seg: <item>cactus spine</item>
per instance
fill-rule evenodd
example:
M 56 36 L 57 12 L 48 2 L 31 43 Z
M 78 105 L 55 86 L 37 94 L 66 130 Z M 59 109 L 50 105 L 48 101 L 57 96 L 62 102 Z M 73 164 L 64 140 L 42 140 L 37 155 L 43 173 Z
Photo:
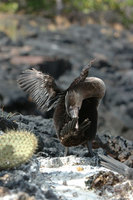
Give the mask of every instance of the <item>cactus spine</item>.
M 24 130 L 20 131 L 10 130 L 4 134 L 0 136 L 0 169 L 12 168 L 18 166 L 23 163 L 27 162 L 32 156 L 36 150 L 37 148 L 38 142 L 37 138 L 34 134 Z

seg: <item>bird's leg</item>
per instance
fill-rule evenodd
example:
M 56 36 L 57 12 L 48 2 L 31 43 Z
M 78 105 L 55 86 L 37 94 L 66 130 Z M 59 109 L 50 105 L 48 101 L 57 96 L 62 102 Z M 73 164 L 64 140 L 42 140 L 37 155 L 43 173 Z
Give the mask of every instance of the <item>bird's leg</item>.
M 69 155 L 69 147 L 65 147 L 64 157 Z
M 87 144 L 87 146 L 89 157 L 93 157 L 94 155 L 93 151 L 92 150 L 92 141 L 88 141 Z

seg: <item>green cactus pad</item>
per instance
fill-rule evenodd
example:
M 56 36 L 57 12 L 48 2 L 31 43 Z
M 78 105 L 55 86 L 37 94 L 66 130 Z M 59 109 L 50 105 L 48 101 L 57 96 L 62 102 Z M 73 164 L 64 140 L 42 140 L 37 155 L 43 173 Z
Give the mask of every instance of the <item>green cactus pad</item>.
M 27 162 L 32 156 L 36 150 L 37 148 L 38 142 L 37 137 L 33 134 L 29 132 L 24 130 L 20 131 L 10 130 L 5 134 L 0 136 L 0 169 L 4 169 L 11 168 L 18 166 L 23 163 Z

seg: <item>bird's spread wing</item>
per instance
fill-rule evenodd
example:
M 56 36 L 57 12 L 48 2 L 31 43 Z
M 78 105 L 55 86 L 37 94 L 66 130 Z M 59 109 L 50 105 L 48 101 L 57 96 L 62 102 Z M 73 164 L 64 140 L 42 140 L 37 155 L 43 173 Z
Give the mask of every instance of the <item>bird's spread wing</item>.
M 19 84 L 21 88 L 29 94 L 33 100 L 38 106 L 39 108 L 45 110 L 43 111 L 47 111 L 51 109 L 56 106 L 57 102 L 58 102 L 59 96 L 58 94 L 61 92 L 59 88 L 57 86 L 53 78 L 53 77 L 50 76 L 34 69 L 30 70 L 29 68 L 28 70 L 26 70 L 19 76 L 18 81 Z
M 83 69 L 81 72 L 80 76 L 75 79 L 74 80 L 69 87 L 69 89 L 75 89 L 73 88 L 79 84 L 79 83 L 84 81 L 88 75 L 89 68 L 85 68 L 87 69 Z
M 91 64 L 95 61 L 93 60 L 86 66 L 88 67 L 83 68 L 83 69 L 80 74 L 80 76 L 75 79 L 71 84 L 69 88 L 70 89 L 74 89 L 75 85 L 76 86 L 81 82 L 85 81 L 85 80 L 89 73 L 89 69 L 91 68 Z

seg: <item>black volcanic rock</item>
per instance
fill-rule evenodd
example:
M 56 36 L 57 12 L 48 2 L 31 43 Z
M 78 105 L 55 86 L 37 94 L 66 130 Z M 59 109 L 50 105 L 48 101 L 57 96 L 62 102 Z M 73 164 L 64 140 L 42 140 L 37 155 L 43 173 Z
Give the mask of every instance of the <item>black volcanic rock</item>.
M 133 50 L 133 46 L 130 40 L 132 33 L 126 30 L 118 31 L 110 27 L 95 24 L 91 24 L 82 27 L 78 25 L 73 25 L 68 29 L 64 30 L 46 31 L 44 32 L 39 29 L 30 26 L 31 33 L 24 37 L 20 37 L 14 42 L 4 33 L 0 32 L 0 39 L 1 43 L 0 48 L 0 81 L 1 85 L 0 90 L 0 104 L 4 106 L 5 111 L 10 112 L 19 112 L 30 115 L 30 114 L 41 115 L 47 118 L 51 117 L 53 113 L 44 113 L 36 109 L 36 105 L 30 101 L 32 100 L 25 95 L 17 85 L 16 81 L 19 74 L 25 69 L 34 67 L 41 71 L 51 73 L 57 80 L 57 82 L 60 87 L 66 88 L 80 72 L 81 68 L 87 64 L 91 59 L 95 58 L 97 59 L 90 71 L 90 76 L 96 76 L 103 79 L 107 87 L 107 92 L 100 108 L 100 119 L 102 117 L 104 122 L 102 126 L 101 125 L 102 130 L 111 130 L 113 135 L 123 135 L 130 139 L 133 139 L 131 134 L 133 127 L 131 126 L 132 116 L 133 86 L 132 70 L 133 68 L 133 60 L 132 56 Z M 29 63 L 28 65 L 23 62 L 16 65 L 13 61 L 18 62 L 20 57 L 22 62 L 24 60 Z M 37 61 L 40 63 L 34 65 L 36 58 L 42 58 Z M 27 29 L 26 20 L 21 20 L 22 26 L 24 22 Z M 34 63 L 31 58 L 35 58 Z M 19 48 L 16 51 L 15 48 Z M 112 123 L 113 121 L 117 123 Z
M 9 119 L 3 118 L 5 117 L 0 117 L 0 130 L 5 131 L 8 129 L 8 130 L 13 129 L 17 129 L 18 127 L 18 125 L 16 123 Z
M 28 195 L 27 199 L 33 197 L 37 200 L 43 200 L 47 199 L 54 200 L 58 199 L 59 195 L 55 193 L 55 189 L 59 187 L 53 183 L 53 178 L 57 176 L 58 181 L 62 181 L 61 185 L 64 184 L 60 177 L 58 179 L 57 173 L 58 167 L 68 164 L 72 163 L 76 164 L 78 158 L 78 168 L 82 163 L 85 159 L 87 163 L 86 167 L 90 164 L 92 168 L 99 165 L 99 160 L 97 156 L 94 158 L 86 158 L 87 148 L 82 145 L 77 147 L 70 148 L 70 152 L 72 155 L 76 155 L 76 157 L 66 157 L 60 158 L 64 153 L 64 147 L 60 143 L 56 135 L 52 119 L 45 119 L 41 116 L 30 116 L 17 115 L 13 116 L 9 119 L 16 122 L 18 126 L 18 129 L 22 129 L 29 130 L 35 134 L 38 138 L 39 142 L 37 151 L 30 161 L 26 164 L 22 164 L 20 167 L 9 170 L 4 170 L 0 171 L 0 187 L 6 190 L 7 194 L 2 195 L 9 195 L 12 200 L 12 194 L 16 194 L 17 198 L 21 195 L 23 198 Z M 109 154 L 114 155 L 116 159 L 120 160 L 121 162 L 125 161 L 128 166 L 133 167 L 132 159 L 133 153 L 133 142 L 125 139 L 121 137 L 115 137 L 104 134 L 103 136 L 98 136 L 95 142 L 97 145 L 97 149 L 94 150 L 95 153 L 100 153 L 104 151 Z M 46 161 L 46 166 L 41 165 L 41 160 Z M 51 172 L 50 175 L 47 170 L 48 165 Z M 7 117 L 8 113 L 3 112 L 4 116 Z M 41 172 L 42 168 L 44 168 L 45 172 Z M 74 177 L 78 175 L 74 171 Z M 65 164 L 62 163 L 64 159 Z M 63 173 L 59 171 L 60 175 Z M 68 175 L 71 176 L 70 171 Z M 2 114 L 0 110 L 0 115 Z

